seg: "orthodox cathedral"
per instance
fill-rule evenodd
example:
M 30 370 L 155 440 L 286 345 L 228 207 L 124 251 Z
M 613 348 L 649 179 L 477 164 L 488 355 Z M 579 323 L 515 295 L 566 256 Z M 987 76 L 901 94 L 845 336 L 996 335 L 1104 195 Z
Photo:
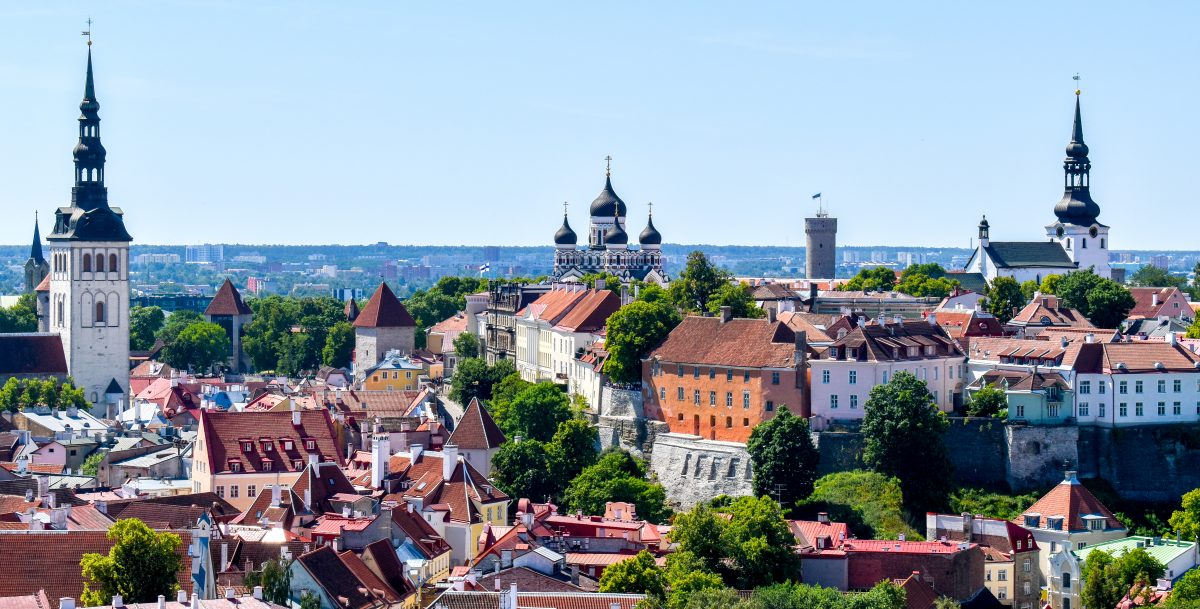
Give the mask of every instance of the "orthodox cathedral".
M 639 248 L 631 248 L 626 230 L 627 206 L 614 191 L 611 182 L 611 168 L 606 170 L 606 180 L 604 188 L 591 204 L 587 247 L 579 248 L 577 235 L 569 224 L 565 207 L 562 225 L 554 235 L 555 251 L 553 277 L 555 281 L 578 281 L 586 274 L 606 272 L 616 276 L 626 283 L 637 280 L 665 286 L 669 280 L 662 267 L 661 249 L 662 237 L 653 224 L 652 211 L 648 213 L 647 225 L 638 236 Z
M 1064 195 L 1054 208 L 1056 220 L 1045 227 L 1047 240 L 1034 242 L 1010 242 L 990 241 L 988 219 L 983 218 L 978 227 L 978 245 L 965 267 L 965 271 L 979 273 L 989 282 L 1000 276 L 1012 277 L 1019 282 L 1031 280 L 1040 283 L 1045 276 L 1052 274 L 1065 274 L 1072 271 L 1090 269 L 1103 278 L 1112 278 L 1112 271 L 1109 265 L 1109 227 L 1097 221 L 1101 210 L 1090 194 L 1090 171 L 1089 148 L 1084 142 L 1079 93 L 1077 89 L 1071 140 L 1067 146 L 1064 164 Z

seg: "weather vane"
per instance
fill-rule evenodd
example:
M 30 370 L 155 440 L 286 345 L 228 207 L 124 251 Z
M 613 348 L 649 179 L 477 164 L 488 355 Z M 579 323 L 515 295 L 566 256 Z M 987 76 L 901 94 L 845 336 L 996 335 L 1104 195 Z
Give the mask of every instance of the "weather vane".
M 1076 85 L 1076 89 L 1075 92 L 1078 97 L 1081 92 L 1079 82 L 1081 78 L 1079 73 L 1075 73 L 1072 78 Z
M 606 176 L 611 176 L 611 163 L 612 157 L 610 155 L 605 157 L 606 165 Z
M 91 27 L 93 22 L 89 15 L 89 17 L 86 22 L 88 26 L 88 29 L 81 32 L 81 36 L 82 35 L 87 37 L 87 44 L 89 47 L 92 46 Z

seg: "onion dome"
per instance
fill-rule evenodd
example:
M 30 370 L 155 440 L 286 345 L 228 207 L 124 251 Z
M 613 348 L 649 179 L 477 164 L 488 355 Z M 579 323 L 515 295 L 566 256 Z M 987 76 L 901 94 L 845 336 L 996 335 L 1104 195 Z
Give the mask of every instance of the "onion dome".
M 1099 205 L 1092 200 L 1090 193 L 1090 161 L 1087 155 L 1089 150 L 1084 142 L 1079 97 L 1079 92 L 1075 91 L 1077 96 L 1071 140 L 1066 149 L 1067 156 L 1064 162 L 1066 188 L 1063 197 L 1056 205 L 1054 211 L 1057 217 L 1061 222 L 1084 226 L 1095 224 L 1100 212 Z
M 590 205 L 590 215 L 593 217 L 612 217 L 616 215 L 623 217 L 627 216 L 627 208 L 625 203 L 620 199 L 612 188 L 610 176 L 606 176 L 606 182 L 604 188 L 601 192 Z
M 661 235 L 653 225 L 652 214 L 648 215 L 648 221 L 647 225 L 639 235 L 639 243 L 642 245 L 661 245 L 662 241 Z
M 73 148 L 73 157 L 76 162 L 93 163 L 103 163 L 106 158 L 106 150 L 100 142 L 98 138 L 86 138 L 91 141 L 86 143 L 82 140 Z
M 555 245 L 573 245 L 577 244 L 577 236 L 569 224 L 566 213 L 564 213 L 562 226 L 557 230 L 554 236 L 554 241 Z
M 605 235 L 605 245 L 628 245 L 628 235 L 625 230 L 621 227 L 619 216 L 614 212 L 614 221 L 613 226 L 609 229 Z

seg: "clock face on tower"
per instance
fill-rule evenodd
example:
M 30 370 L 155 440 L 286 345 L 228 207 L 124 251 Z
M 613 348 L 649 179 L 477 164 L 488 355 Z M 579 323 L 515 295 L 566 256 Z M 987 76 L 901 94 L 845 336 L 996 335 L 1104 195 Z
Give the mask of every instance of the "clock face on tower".
M 1089 231 L 1090 236 L 1094 238 L 1097 237 L 1098 233 L 1098 229 L 1096 226 L 1092 226 Z
M 1064 227 L 1060 225 L 1056 227 L 1056 235 L 1060 238 L 1064 236 L 1065 232 Z

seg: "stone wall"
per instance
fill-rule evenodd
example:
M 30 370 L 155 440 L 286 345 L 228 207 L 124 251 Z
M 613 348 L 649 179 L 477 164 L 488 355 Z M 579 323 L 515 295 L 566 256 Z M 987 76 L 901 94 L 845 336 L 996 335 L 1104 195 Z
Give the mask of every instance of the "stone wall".
M 1081 472 L 1091 473 L 1110 482 L 1123 498 L 1134 500 L 1177 503 L 1181 495 L 1200 486 L 1200 424 L 1111 428 L 1079 427 L 1079 459 Z
M 964 485 L 987 486 L 1002 484 L 1006 481 L 1006 464 L 1007 458 L 1006 426 L 1000 421 L 988 418 L 952 418 L 945 436 L 945 440 L 954 468 L 954 474 L 957 482 Z
M 1043 489 L 1061 481 L 1065 470 L 1070 469 L 1080 471 L 1081 477 L 1088 477 L 1089 471 L 1079 469 L 1079 437 L 1081 428 L 1074 426 L 1052 426 L 1008 425 L 1003 427 L 1006 446 L 1007 471 L 1006 479 L 1013 492 L 1024 492 Z
M 656 436 L 650 459 L 650 468 L 667 491 L 668 502 L 677 508 L 684 509 L 722 494 L 737 496 L 751 495 L 752 491 L 752 474 L 749 455 L 744 444 L 707 440 L 695 436 L 671 433 L 661 433 Z
M 623 389 L 605 385 L 601 391 L 601 408 L 600 415 L 605 417 L 640 418 L 644 416 L 642 395 L 639 390 Z

